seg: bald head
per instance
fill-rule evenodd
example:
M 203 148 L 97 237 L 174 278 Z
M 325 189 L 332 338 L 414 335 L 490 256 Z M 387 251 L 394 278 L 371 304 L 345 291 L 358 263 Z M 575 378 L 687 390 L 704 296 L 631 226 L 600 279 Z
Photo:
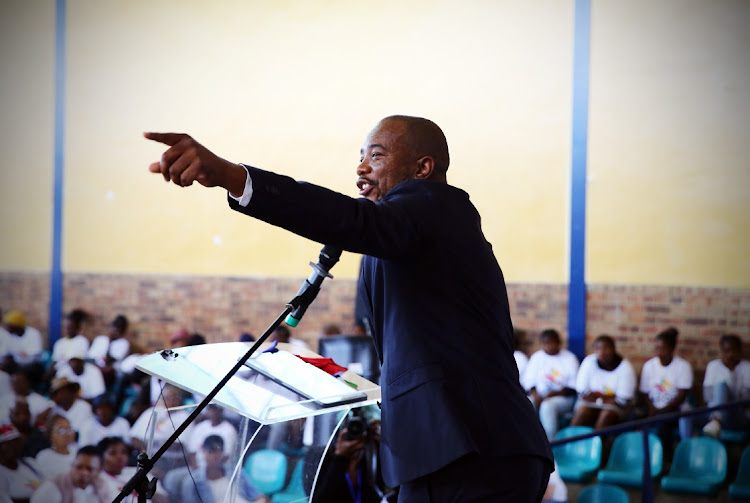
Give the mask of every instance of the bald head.
M 380 121 L 377 127 L 387 122 L 396 122 L 401 124 L 406 128 L 402 140 L 411 151 L 414 157 L 418 158 L 427 156 L 433 158 L 435 165 L 435 175 L 445 177 L 450 161 L 446 137 L 438 125 L 431 121 L 424 118 L 400 115 L 395 115 L 384 118 Z

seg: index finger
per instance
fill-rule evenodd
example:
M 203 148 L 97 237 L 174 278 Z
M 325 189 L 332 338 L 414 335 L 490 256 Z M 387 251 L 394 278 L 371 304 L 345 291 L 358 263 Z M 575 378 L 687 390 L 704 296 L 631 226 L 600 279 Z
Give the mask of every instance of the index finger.
M 169 146 L 173 146 L 186 137 L 187 135 L 180 133 L 168 133 L 148 132 L 144 132 L 143 136 L 148 139 L 165 144 Z

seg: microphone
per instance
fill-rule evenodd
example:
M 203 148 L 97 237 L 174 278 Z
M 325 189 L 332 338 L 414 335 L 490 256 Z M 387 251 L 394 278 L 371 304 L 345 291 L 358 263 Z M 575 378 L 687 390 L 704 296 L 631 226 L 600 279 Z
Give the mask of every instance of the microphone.
M 305 281 L 298 292 L 296 297 L 290 304 L 298 301 L 299 303 L 295 310 L 287 316 L 286 323 L 292 327 L 296 327 L 309 306 L 318 294 L 321 284 L 325 278 L 333 278 L 329 271 L 338 261 L 343 250 L 329 245 L 325 245 L 322 249 L 319 256 L 317 264 L 309 263 L 313 270 L 310 276 Z

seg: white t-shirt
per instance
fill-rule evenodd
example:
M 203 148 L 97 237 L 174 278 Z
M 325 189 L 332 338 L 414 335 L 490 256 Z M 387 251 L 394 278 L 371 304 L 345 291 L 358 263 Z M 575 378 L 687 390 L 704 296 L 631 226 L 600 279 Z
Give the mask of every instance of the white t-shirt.
M 37 416 L 54 405 L 53 402 L 34 392 L 29 395 L 23 397 L 27 402 L 31 416 L 31 424 L 35 424 Z M 10 409 L 15 405 L 17 394 L 11 391 L 10 393 L 0 394 L 0 424 L 5 424 L 10 422 Z
M 93 417 L 93 413 L 91 405 L 83 399 L 78 398 L 74 402 L 70 409 L 66 411 L 61 407 L 56 404 L 48 417 L 52 417 L 57 414 L 67 418 L 70 423 L 73 430 L 80 432 L 86 423 Z
M 0 464 L 0 493 L 4 494 L 14 499 L 28 499 L 43 481 L 43 475 L 36 462 L 33 458 L 24 458 L 18 461 L 18 468 L 15 470 L 11 470 Z
M 536 351 L 529 360 L 522 382 L 524 389 L 528 391 L 535 387 L 538 394 L 543 397 L 552 391 L 558 391 L 565 388 L 575 389 L 579 365 L 578 360 L 574 354 L 566 349 L 562 349 L 555 355 L 549 355 L 543 350 Z
M 190 415 L 185 409 L 171 410 L 168 413 L 162 406 L 158 406 L 154 415 L 155 407 L 151 407 L 144 411 L 135 422 L 130 430 L 130 435 L 131 439 L 137 439 L 148 445 L 152 421 L 156 422 L 154 429 L 154 440 L 153 444 L 155 448 L 159 448 L 174 432 L 184 421 Z M 194 426 L 190 425 L 181 435 L 179 440 L 189 439 L 192 434 L 191 430 Z M 175 441 L 174 447 L 179 444 Z
M 96 445 L 103 439 L 107 437 L 121 437 L 126 443 L 130 443 L 130 431 L 131 427 L 128 421 L 122 417 L 116 417 L 109 426 L 103 426 L 95 415 L 83 426 L 79 434 L 78 443 L 83 446 L 88 445 Z
M 104 502 L 111 502 L 118 496 L 123 488 L 137 472 L 137 467 L 125 466 L 119 476 L 110 475 L 102 469 L 98 477 L 104 482 L 102 485 L 105 493 L 103 498 Z M 156 486 L 156 494 L 161 495 L 165 498 L 169 498 L 167 493 L 164 489 L 161 480 Z M 137 494 L 135 491 L 131 494 L 132 498 L 123 499 L 124 502 L 137 501 Z M 146 501 L 152 501 L 150 499 Z M 223 501 L 223 499 L 218 501 Z
M 58 474 L 69 471 L 75 459 L 78 448 L 77 444 L 73 443 L 68 446 L 68 454 L 62 454 L 58 453 L 51 448 L 44 449 L 37 453 L 35 459 L 39 468 L 45 479 L 49 479 Z
M 56 373 L 56 377 L 65 377 L 71 382 L 77 382 L 80 386 L 80 396 L 85 399 L 93 399 L 105 392 L 106 388 L 101 370 L 93 363 L 84 362 L 84 369 L 81 375 L 76 374 L 67 362 L 58 364 L 58 369 Z
M 62 503 L 62 494 L 55 483 L 51 480 L 47 480 L 35 491 L 31 498 L 30 503 Z M 96 494 L 93 486 L 89 485 L 84 489 L 74 488 L 73 499 L 74 503 L 97 503 L 101 501 Z
M 657 409 L 662 409 L 677 396 L 679 390 L 689 390 L 693 383 L 693 372 L 689 362 L 678 356 L 673 356 L 672 360 L 669 365 L 663 366 L 658 357 L 651 358 L 642 366 L 639 391 L 647 395 Z M 689 404 L 686 399 L 680 406 L 680 411 L 689 408 Z
M 110 338 L 106 335 L 99 335 L 93 339 L 89 348 L 86 354 L 87 358 L 97 362 L 101 361 L 103 362 L 107 355 L 109 349 L 110 343 Z
M 124 337 L 123 337 L 110 341 L 108 353 L 110 357 L 119 362 L 123 360 L 128 356 L 130 349 L 130 342 Z
M 43 350 L 43 343 L 40 331 L 33 327 L 27 326 L 22 336 L 18 336 L 13 334 L 9 334 L 8 339 L 8 353 L 13 355 L 15 361 L 22 365 L 34 362 L 39 359 Z
M 726 367 L 719 358 L 708 363 L 703 383 L 704 387 L 714 386 L 719 383 L 726 382 L 733 395 L 733 399 L 741 399 L 750 398 L 750 361 L 746 360 L 741 360 L 733 371 Z
M 237 448 L 238 434 L 235 428 L 232 424 L 225 420 L 213 427 L 210 420 L 204 420 L 195 425 L 186 444 L 189 451 L 196 453 L 196 460 L 199 468 L 205 467 L 205 460 L 202 449 L 203 442 L 208 437 L 212 435 L 219 435 L 224 441 L 223 451 L 229 461 Z
M 52 359 L 55 363 L 60 362 L 67 362 L 70 358 L 75 356 L 86 355 L 89 347 L 89 340 L 83 335 L 79 334 L 71 338 L 64 337 L 57 340 L 53 346 Z
M 620 405 L 624 405 L 634 397 L 636 382 L 635 373 L 629 361 L 624 358 L 614 370 L 608 371 L 600 368 L 598 364 L 596 354 L 592 354 L 584 358 L 580 366 L 576 382 L 576 390 L 578 394 L 584 394 L 588 392 L 598 392 L 606 395 L 615 396 L 616 402 Z
M 519 378 L 523 383 L 523 376 L 526 368 L 528 364 L 529 359 L 526 354 L 519 350 L 514 350 L 514 359 L 515 359 L 519 374 Z

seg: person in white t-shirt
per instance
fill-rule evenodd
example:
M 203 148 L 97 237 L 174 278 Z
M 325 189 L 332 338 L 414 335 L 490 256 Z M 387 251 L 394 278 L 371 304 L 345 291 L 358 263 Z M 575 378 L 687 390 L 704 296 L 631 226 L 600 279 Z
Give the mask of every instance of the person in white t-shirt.
M 119 437 L 128 443 L 130 439 L 130 430 L 131 426 L 125 418 L 116 415 L 116 407 L 106 394 L 102 394 L 94 400 L 93 406 L 94 416 L 86 422 L 79 435 L 79 445 L 96 445 L 103 439 L 107 437 Z
M 671 327 L 657 335 L 655 341 L 655 356 L 647 361 L 642 368 L 641 373 L 639 391 L 642 399 L 648 407 L 647 418 L 662 414 L 688 410 L 690 406 L 687 398 L 693 383 L 693 370 L 688 362 L 675 354 L 678 332 L 675 328 Z M 672 451 L 672 429 L 675 424 L 675 420 L 659 424 L 657 431 L 664 447 L 665 454 L 670 455 Z M 692 437 L 692 422 L 684 418 L 679 421 L 680 438 L 685 439 Z
M 85 324 L 90 320 L 90 316 L 87 312 L 80 309 L 75 309 L 66 315 L 64 327 L 64 336 L 56 341 L 53 346 L 52 353 L 52 360 L 55 365 L 66 362 L 74 355 L 86 354 L 89 348 L 89 340 L 82 332 Z
M 44 477 L 34 459 L 22 456 L 24 441 L 21 435 L 15 427 L 9 424 L 2 424 L 0 428 L 0 496 L 5 496 L 13 502 L 24 501 L 29 499 L 42 482 Z
M 122 438 L 115 436 L 103 438 L 97 445 L 97 449 L 102 453 L 102 469 L 99 476 L 105 482 L 106 492 L 105 502 L 111 502 L 118 496 L 123 488 L 136 473 L 137 467 L 127 465 L 130 452 L 130 448 Z M 169 497 L 163 487 L 162 480 L 156 486 L 156 492 L 150 501 L 157 503 L 169 503 Z M 123 501 L 134 501 L 138 498 L 135 491 Z
M 636 380 L 635 374 L 630 362 L 617 353 L 614 339 L 607 335 L 601 335 L 594 341 L 594 354 L 588 355 L 583 361 L 580 366 L 576 381 L 576 389 L 578 396 L 571 425 L 593 426 L 598 429 L 613 425 L 623 420 L 628 414 L 635 394 Z
M 68 418 L 74 431 L 79 432 L 93 415 L 92 407 L 89 403 L 79 397 L 80 386 L 76 382 L 71 382 L 65 377 L 62 377 L 53 379 L 50 390 L 50 397 L 55 405 L 47 411 L 48 417 L 58 414 Z
M 206 419 L 194 425 L 191 435 L 187 442 L 187 446 L 190 454 L 190 462 L 193 467 L 205 468 L 205 460 L 202 450 L 203 443 L 206 438 L 211 435 L 218 435 L 224 440 L 224 453 L 227 460 L 231 460 L 235 449 L 237 448 L 238 434 L 236 428 L 228 421 L 224 418 L 222 407 L 214 403 L 210 403 L 205 409 Z
M 72 428 L 70 422 L 64 417 L 60 415 L 54 415 L 48 421 L 46 433 L 50 442 L 50 447 L 42 450 L 37 453 L 35 459 L 45 479 L 49 479 L 58 474 L 69 471 L 75 457 L 77 449 L 76 438 L 76 433 Z
M 84 446 L 76 453 L 72 465 L 68 471 L 59 474 L 45 481 L 32 495 L 30 503 L 107 503 L 107 494 L 104 482 L 99 476 L 101 465 L 101 455 L 96 446 Z
M 58 365 L 58 369 L 56 373 L 56 377 L 65 377 L 70 382 L 78 383 L 80 387 L 80 397 L 88 401 L 92 400 L 106 391 L 106 387 L 102 373 L 98 366 L 85 360 L 85 354 L 80 353 L 76 354 L 72 354 L 66 363 Z
M 712 407 L 750 398 L 750 361 L 742 359 L 742 341 L 737 335 L 727 334 L 720 337 L 720 359 L 714 360 L 707 365 L 703 385 L 703 394 L 708 406 Z M 703 430 L 704 434 L 718 438 L 722 428 L 736 430 L 745 430 L 750 429 L 750 407 L 741 408 L 737 407 L 731 407 L 713 412 Z
M 87 354 L 87 358 L 91 360 L 97 365 L 101 367 L 112 366 L 116 367 L 124 358 L 128 356 L 130 349 L 130 343 L 127 337 L 127 333 L 129 324 L 128 319 L 123 315 L 117 315 L 111 323 L 110 322 L 108 333 L 97 336 L 92 342 Z
M 4 327 L 9 335 L 7 339 L 7 351 L 9 356 L 13 359 L 16 364 L 23 366 L 35 363 L 39 361 L 43 348 L 43 343 L 41 334 L 39 330 L 33 327 L 27 325 L 25 314 L 20 311 L 15 310 L 7 313 L 3 318 Z
M 31 379 L 28 371 L 19 367 L 11 376 L 12 396 L 26 398 L 31 416 L 31 424 L 37 426 L 42 426 L 45 419 L 42 415 L 40 422 L 40 416 L 54 405 L 52 401 L 31 390 Z
M 542 348 L 534 353 L 530 358 L 521 382 L 530 399 L 539 413 L 540 420 L 549 439 L 553 439 L 557 432 L 559 419 L 561 415 L 572 411 L 576 398 L 575 386 L 579 365 L 578 360 L 574 354 L 568 350 L 563 348 L 559 333 L 553 329 L 543 330 L 539 337 Z

